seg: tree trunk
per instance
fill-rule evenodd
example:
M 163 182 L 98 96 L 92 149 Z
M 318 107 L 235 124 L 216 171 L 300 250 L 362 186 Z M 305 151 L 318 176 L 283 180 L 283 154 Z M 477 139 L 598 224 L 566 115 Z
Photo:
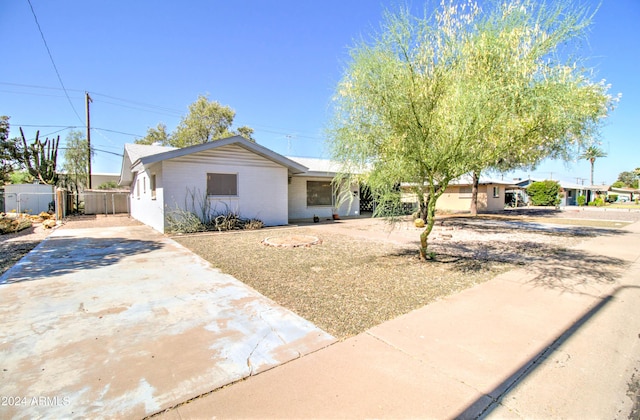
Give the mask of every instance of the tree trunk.
M 470 208 L 470 212 L 473 217 L 477 216 L 478 202 L 478 196 L 479 182 L 480 172 L 474 170 L 473 175 L 472 196 Z
M 420 235 L 420 244 L 419 255 L 421 260 L 432 259 L 428 254 L 428 237 L 432 230 L 435 222 L 435 209 L 436 201 L 435 194 L 432 193 L 428 195 L 427 207 L 426 209 L 427 211 L 426 226 L 424 230 Z

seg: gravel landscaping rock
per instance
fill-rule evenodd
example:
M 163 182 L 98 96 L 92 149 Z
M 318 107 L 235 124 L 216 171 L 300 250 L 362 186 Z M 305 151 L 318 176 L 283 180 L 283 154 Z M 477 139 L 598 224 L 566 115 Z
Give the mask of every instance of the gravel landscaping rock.
M 435 252 L 435 260 L 422 262 L 417 257 L 420 230 L 408 219 L 392 227 L 379 219 L 355 219 L 251 232 L 213 233 L 175 237 L 176 240 L 213 264 L 337 337 L 344 338 L 360 333 L 376 325 L 439 299 L 488 280 L 515 267 L 525 267 L 537 273 L 536 284 L 547 287 L 556 287 L 547 280 L 560 270 L 579 273 L 585 282 L 609 282 L 623 267 L 620 262 L 590 257 L 571 250 L 572 246 L 587 238 L 618 233 L 616 229 L 626 225 L 607 222 L 593 227 L 586 220 L 579 226 L 542 223 L 537 219 L 529 224 L 519 215 L 515 218 L 487 216 L 477 218 L 461 217 L 443 217 L 438 220 L 429 241 L 430 251 Z M 310 247 L 286 248 L 265 247 L 261 242 L 266 236 L 305 235 L 317 236 L 323 243 Z M 559 218 L 536 214 L 537 218 L 545 218 L 546 222 L 558 222 Z

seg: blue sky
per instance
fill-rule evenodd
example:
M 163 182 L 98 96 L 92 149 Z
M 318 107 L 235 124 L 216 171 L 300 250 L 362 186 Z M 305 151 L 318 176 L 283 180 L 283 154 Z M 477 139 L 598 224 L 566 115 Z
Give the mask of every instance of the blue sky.
M 85 90 L 91 95 L 92 144 L 99 150 L 93 162 L 93 172 L 119 172 L 122 159 L 111 153 L 122 153 L 123 145 L 145 135 L 147 129 L 163 122 L 172 131 L 200 93 L 236 110 L 235 126 L 247 125 L 254 128 L 257 142 L 279 153 L 292 156 L 327 157 L 324 132 L 330 117 L 330 99 L 348 60 L 348 49 L 360 38 L 378 30 L 383 10 L 396 7 L 398 0 L 332 0 L 314 1 L 288 0 L 130 1 L 30 0 L 68 96 L 64 93 L 27 0 L 7 0 L 0 2 L 0 37 L 3 41 L 3 63 L 0 69 L 0 114 L 11 116 L 12 136 L 17 136 L 19 125 L 31 139 L 37 130 L 50 137 L 60 134 L 63 144 L 70 127 L 85 130 Z M 595 183 L 612 183 L 620 173 L 640 166 L 639 126 L 640 122 L 640 46 L 640 0 L 603 0 L 581 55 L 590 57 L 588 63 L 595 71 L 595 80 L 606 79 L 613 94 L 622 93 L 621 101 L 602 130 L 601 146 L 609 155 L 596 161 Z M 507 175 L 573 181 L 589 178 L 589 162 L 577 160 L 571 163 L 545 162 L 535 170 Z M 423 2 L 413 1 L 409 3 L 420 11 Z M 587 1 L 594 9 L 599 1 Z

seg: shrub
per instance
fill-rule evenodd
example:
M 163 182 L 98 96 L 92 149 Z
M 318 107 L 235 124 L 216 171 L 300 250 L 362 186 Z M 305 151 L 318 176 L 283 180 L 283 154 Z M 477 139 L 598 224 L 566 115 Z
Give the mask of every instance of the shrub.
M 118 185 L 116 181 L 109 181 L 99 185 L 97 188 L 101 190 L 117 189 Z
M 560 202 L 559 194 L 560 190 L 560 186 L 556 181 L 545 180 L 547 181 L 533 182 L 526 190 L 526 191 L 530 198 L 533 205 L 540 206 L 557 206 Z
M 207 229 L 205 225 L 195 213 L 180 209 L 177 209 L 166 212 L 167 231 L 170 233 L 193 233 L 206 231 Z
M 583 195 L 581 195 L 577 197 L 577 202 L 578 206 L 584 206 L 586 202 L 586 197 Z
M 595 206 L 600 207 L 604 206 L 605 202 L 603 198 L 602 197 L 598 197 L 594 200 Z
M 17 217 L 4 217 L 0 218 L 0 234 L 14 233 L 28 228 L 32 227 L 33 223 L 29 217 L 23 216 L 21 215 Z
M 611 194 L 607 196 L 607 202 L 612 203 L 616 202 L 618 198 L 618 194 Z

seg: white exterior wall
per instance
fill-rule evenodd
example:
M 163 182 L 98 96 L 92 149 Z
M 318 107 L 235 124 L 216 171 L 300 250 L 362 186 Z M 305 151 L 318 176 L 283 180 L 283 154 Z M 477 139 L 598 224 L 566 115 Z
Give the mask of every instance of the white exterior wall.
M 290 219 L 306 219 L 311 218 L 316 215 L 322 218 L 332 217 L 334 206 L 307 206 L 307 181 L 331 181 L 332 178 L 320 177 L 298 176 L 292 176 L 288 190 L 288 206 Z M 358 195 L 359 189 L 358 184 L 353 184 L 349 189 L 349 194 L 351 194 L 352 200 L 342 202 L 338 209 L 338 216 L 355 216 L 359 215 L 360 200 Z M 334 197 L 334 203 L 342 197 L 339 193 L 339 197 Z
M 230 145 L 204 152 L 164 161 L 162 181 L 162 200 L 166 206 L 165 211 L 179 207 L 191 206 L 192 199 L 188 190 L 193 193 L 197 202 L 204 199 L 207 189 L 207 173 L 222 173 L 237 174 L 238 195 L 229 197 L 208 197 L 212 212 L 223 213 L 228 209 L 237 213 L 244 218 L 257 218 L 267 226 L 288 225 L 287 194 L 287 168 L 238 146 Z
M 164 232 L 164 219 L 163 184 L 163 176 L 162 163 L 158 163 L 143 172 L 135 173 L 131 187 L 130 200 L 131 216 L 136 219 L 144 223 L 161 232 Z M 150 175 L 156 174 L 156 196 L 153 200 L 150 182 Z

